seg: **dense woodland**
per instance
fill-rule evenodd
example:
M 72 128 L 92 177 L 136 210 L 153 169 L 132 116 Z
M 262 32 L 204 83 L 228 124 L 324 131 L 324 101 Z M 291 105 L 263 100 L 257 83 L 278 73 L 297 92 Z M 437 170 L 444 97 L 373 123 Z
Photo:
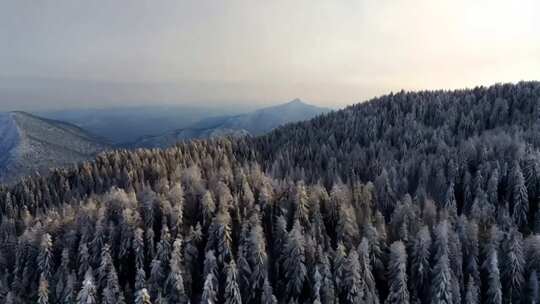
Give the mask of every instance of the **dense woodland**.
M 188 142 L 165 150 L 122 150 L 100 154 L 94 161 L 54 171 L 49 175 L 29 177 L 15 186 L 0 188 L 0 303 L 134 303 L 138 304 L 179 303 L 334 303 L 540 303 L 540 101 L 540 82 L 529 82 L 453 91 L 401 92 L 384 96 L 305 122 L 287 125 L 261 137 Z

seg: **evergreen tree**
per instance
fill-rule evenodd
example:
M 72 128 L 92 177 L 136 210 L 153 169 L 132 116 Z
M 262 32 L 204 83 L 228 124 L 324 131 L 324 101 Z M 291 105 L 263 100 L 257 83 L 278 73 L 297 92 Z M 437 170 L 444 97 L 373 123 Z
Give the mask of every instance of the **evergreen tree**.
M 309 227 L 309 212 L 308 197 L 305 185 L 303 181 L 299 181 L 296 185 L 294 196 L 295 209 L 294 212 L 294 220 L 299 222 L 305 227 Z
M 77 303 L 80 304 L 94 304 L 98 303 L 96 297 L 96 287 L 94 281 L 94 277 L 92 273 L 92 269 L 90 267 L 86 272 L 82 286 L 77 296 Z
M 149 283 L 150 289 L 150 293 L 152 298 L 155 298 L 158 294 L 162 292 L 162 289 L 164 277 L 164 271 L 160 260 L 156 259 L 154 259 L 151 264 L 150 279 Z
M 302 233 L 302 227 L 297 219 L 289 235 L 284 254 L 285 259 L 284 262 L 285 275 L 287 282 L 287 288 L 286 288 L 288 296 L 292 299 L 297 299 L 301 294 L 307 273 L 305 262 L 305 242 Z
M 428 227 L 424 226 L 419 230 L 412 246 L 411 255 L 411 282 L 413 287 L 411 291 L 412 297 L 421 301 L 421 303 L 429 303 L 430 298 L 429 295 L 429 288 L 431 284 L 430 280 L 431 276 L 430 269 L 430 259 L 432 242 L 430 233 Z
M 200 304 L 212 304 L 217 303 L 217 289 L 214 285 L 214 282 L 216 282 L 216 278 L 215 280 L 214 275 L 211 271 L 206 277 L 204 284 L 203 292 L 202 295 Z
M 475 283 L 474 279 L 469 277 L 468 282 L 466 289 L 465 298 L 465 304 L 476 304 L 480 303 L 479 298 L 479 290 Z
M 118 276 L 116 271 L 114 265 L 111 265 L 111 269 L 108 272 L 106 283 L 106 285 L 103 291 L 102 304 L 125 304 L 124 298 L 119 282 Z
M 40 304 L 48 304 L 49 302 L 49 284 L 46 278 L 42 275 L 41 274 L 40 279 L 38 291 L 38 299 L 37 303 Z
M 40 249 L 38 257 L 38 261 L 39 269 L 45 280 L 47 280 L 51 277 L 52 267 L 52 239 L 50 234 L 46 233 L 42 236 L 40 247 Z
M 345 266 L 344 284 L 346 289 L 345 299 L 345 303 L 350 303 L 350 304 L 363 302 L 364 296 L 364 283 L 362 279 L 361 268 L 359 261 L 359 256 L 355 249 L 352 249 L 349 253 Z
M 516 162 L 513 167 L 512 172 L 512 180 L 513 184 L 512 191 L 513 209 L 512 216 L 516 224 L 520 227 L 527 224 L 527 220 L 529 209 L 529 202 L 527 190 L 522 172 L 519 163 Z
M 496 250 L 491 250 L 485 262 L 484 266 L 487 270 L 488 276 L 487 288 L 486 299 L 486 303 L 497 304 L 502 303 L 502 293 L 498 262 L 498 256 Z
M 167 298 L 170 303 L 178 303 L 182 304 L 187 302 L 187 296 L 185 292 L 184 286 L 184 282 L 182 272 L 182 250 L 181 243 L 180 239 L 176 239 L 173 244 L 173 248 L 170 259 L 169 263 L 169 267 L 170 271 L 166 281 L 167 289 Z
M 216 290 L 218 290 L 217 286 L 218 282 L 218 267 L 216 258 L 214 254 L 214 251 L 211 250 L 206 253 L 204 262 L 203 275 L 206 281 L 206 278 L 207 280 L 209 274 L 212 274 L 212 278 L 216 281 L 212 282 L 214 287 L 215 286 L 216 286 Z
M 238 282 L 237 281 L 237 277 L 238 273 L 237 272 L 236 265 L 232 259 L 227 266 L 226 271 L 225 293 L 225 297 L 224 299 L 226 304 L 241 304 L 242 302 L 241 294 L 239 288 Z
M 144 270 L 145 269 L 139 268 L 138 267 L 135 279 L 135 289 L 138 291 L 146 288 L 146 274 Z
M 278 302 L 276 298 L 273 293 L 273 291 L 268 279 L 265 279 L 263 286 L 263 291 L 261 297 L 261 303 L 264 304 L 277 304 Z
M 389 304 L 394 303 L 402 303 L 406 304 L 409 303 L 409 294 L 407 286 L 407 267 L 406 263 L 407 257 L 405 247 L 401 241 L 395 241 L 390 248 L 390 256 L 388 272 L 389 278 L 390 289 L 385 303 Z
M 455 187 L 453 182 L 451 182 L 446 191 L 445 199 L 444 201 L 443 208 L 452 216 L 456 216 L 457 214 L 457 205 L 455 195 Z
M 532 270 L 530 274 L 528 282 L 527 299 L 528 303 L 533 303 L 535 304 L 540 303 L 540 298 L 539 285 L 538 276 L 536 270 Z
M 152 304 L 150 298 L 150 296 L 147 290 L 148 289 L 143 288 L 136 293 L 135 300 L 135 304 Z
M 345 276 L 344 272 L 345 272 L 346 253 L 344 245 L 340 242 L 337 247 L 334 253 L 333 262 L 334 269 L 333 270 L 333 275 L 335 282 L 337 294 L 336 292 L 336 296 L 344 295 L 346 291 L 344 280 Z
M 376 283 L 374 277 L 372 273 L 372 268 L 370 263 L 369 248 L 369 241 L 364 237 L 358 248 L 360 267 L 361 267 L 362 275 L 364 302 L 367 304 L 379 304 L 379 296 L 377 290 Z
M 501 265 L 501 274 L 502 290 L 504 294 L 505 302 L 511 302 L 518 303 L 522 292 L 522 287 L 524 280 L 523 272 L 524 274 L 525 261 L 522 242 L 521 235 L 518 231 L 513 230 L 507 233 L 503 242 L 503 259 Z
M 250 281 L 251 290 L 250 297 L 254 300 L 258 299 L 264 283 L 264 281 L 267 276 L 267 263 L 268 259 L 266 247 L 266 243 L 263 230 L 262 229 L 258 212 L 255 212 L 250 219 L 252 226 L 248 237 L 246 249 L 246 258 L 249 263 L 251 272 Z
M 113 267 L 113 263 L 112 258 L 110 254 L 110 246 L 106 243 L 102 248 L 101 252 L 100 265 L 97 271 L 98 279 L 98 284 L 97 284 L 100 289 L 104 289 L 107 284 L 108 277 L 110 272 Z
M 435 243 L 436 253 L 434 269 L 432 271 L 433 276 L 431 290 L 431 303 L 440 304 L 452 304 L 452 286 L 451 284 L 452 276 L 450 268 L 448 241 L 448 226 L 446 222 L 442 222 L 437 228 Z

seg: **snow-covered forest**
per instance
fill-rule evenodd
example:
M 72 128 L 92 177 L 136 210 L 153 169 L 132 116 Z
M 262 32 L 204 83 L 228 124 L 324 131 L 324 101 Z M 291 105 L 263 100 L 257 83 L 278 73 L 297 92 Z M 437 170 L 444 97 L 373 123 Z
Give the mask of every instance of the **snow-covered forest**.
M 150 304 L 167 303 L 329 303 L 540 303 L 540 82 L 523 83 L 452 91 L 401 92 L 387 95 L 303 122 L 284 126 L 262 137 L 220 139 L 183 143 L 165 150 L 120 150 L 101 154 L 94 160 L 71 168 L 57 169 L 47 177 L 33 176 L 14 186 L 0 188 L 0 303 Z

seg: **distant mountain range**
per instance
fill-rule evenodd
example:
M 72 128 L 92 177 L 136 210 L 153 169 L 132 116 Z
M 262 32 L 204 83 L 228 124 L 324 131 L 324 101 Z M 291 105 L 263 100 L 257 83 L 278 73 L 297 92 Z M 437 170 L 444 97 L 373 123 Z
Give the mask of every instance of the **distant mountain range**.
M 134 142 L 127 145 L 129 147 L 161 148 L 173 145 L 177 142 L 197 138 L 210 138 L 222 136 L 257 136 L 263 134 L 288 123 L 311 119 L 316 116 L 330 111 L 330 109 L 315 106 L 305 103 L 299 99 L 295 99 L 287 103 L 275 106 L 260 109 L 249 113 L 238 115 L 214 117 L 202 120 L 185 128 L 178 129 L 174 131 L 154 136 L 145 136 Z
M 261 109 L 246 114 L 223 116 L 203 119 L 184 128 L 173 131 L 165 132 L 159 135 L 142 137 L 137 140 L 127 144 L 114 144 L 101 133 L 97 136 L 83 128 L 70 123 L 41 117 L 23 112 L 0 113 L 0 183 L 10 183 L 20 178 L 37 172 L 42 174 L 48 172 L 48 168 L 64 166 L 86 160 L 93 157 L 99 152 L 117 147 L 122 148 L 144 148 L 165 147 L 173 145 L 178 142 L 195 138 L 210 138 L 222 136 L 256 136 L 268 132 L 277 127 L 292 122 L 310 119 L 322 113 L 329 112 L 327 108 L 316 107 L 296 99 L 290 102 L 280 105 Z M 144 132 L 145 128 L 152 129 L 150 120 L 142 120 L 138 128 Z M 72 111 L 71 116 L 76 117 L 76 113 Z M 106 125 L 106 120 L 99 125 Z M 120 136 L 117 141 L 122 141 Z
M 96 109 L 71 109 L 56 111 L 40 111 L 31 113 L 38 116 L 56 120 L 65 121 L 76 125 L 93 134 L 106 139 L 114 144 L 120 144 L 128 142 L 133 142 L 144 136 L 161 134 L 181 128 L 185 128 L 203 119 L 215 116 L 237 115 L 252 110 L 256 108 L 247 109 L 236 105 L 225 107 L 209 106 L 203 105 L 199 106 L 175 105 L 132 106 Z
M 23 112 L 11 112 L 7 113 L 0 113 L 0 182 L 8 182 L 23 176 L 38 172 L 42 173 L 53 167 L 63 166 L 85 160 L 104 150 L 111 147 L 101 139 L 96 138 L 77 126 L 64 122 L 42 118 Z

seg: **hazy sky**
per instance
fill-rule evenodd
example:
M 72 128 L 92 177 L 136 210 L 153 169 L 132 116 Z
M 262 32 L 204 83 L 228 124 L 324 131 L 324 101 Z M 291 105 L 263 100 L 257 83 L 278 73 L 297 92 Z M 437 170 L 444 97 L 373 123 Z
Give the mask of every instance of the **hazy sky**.
M 320 0 L 295 1 L 291 0 L 214 0 L 210 1 L 154 0 L 0 0 L 0 110 L 19 108 L 46 108 L 154 103 L 234 103 L 248 102 L 264 104 L 283 102 L 298 97 L 315 104 L 339 107 L 398 89 L 456 88 L 524 80 L 540 80 L 540 0 Z

